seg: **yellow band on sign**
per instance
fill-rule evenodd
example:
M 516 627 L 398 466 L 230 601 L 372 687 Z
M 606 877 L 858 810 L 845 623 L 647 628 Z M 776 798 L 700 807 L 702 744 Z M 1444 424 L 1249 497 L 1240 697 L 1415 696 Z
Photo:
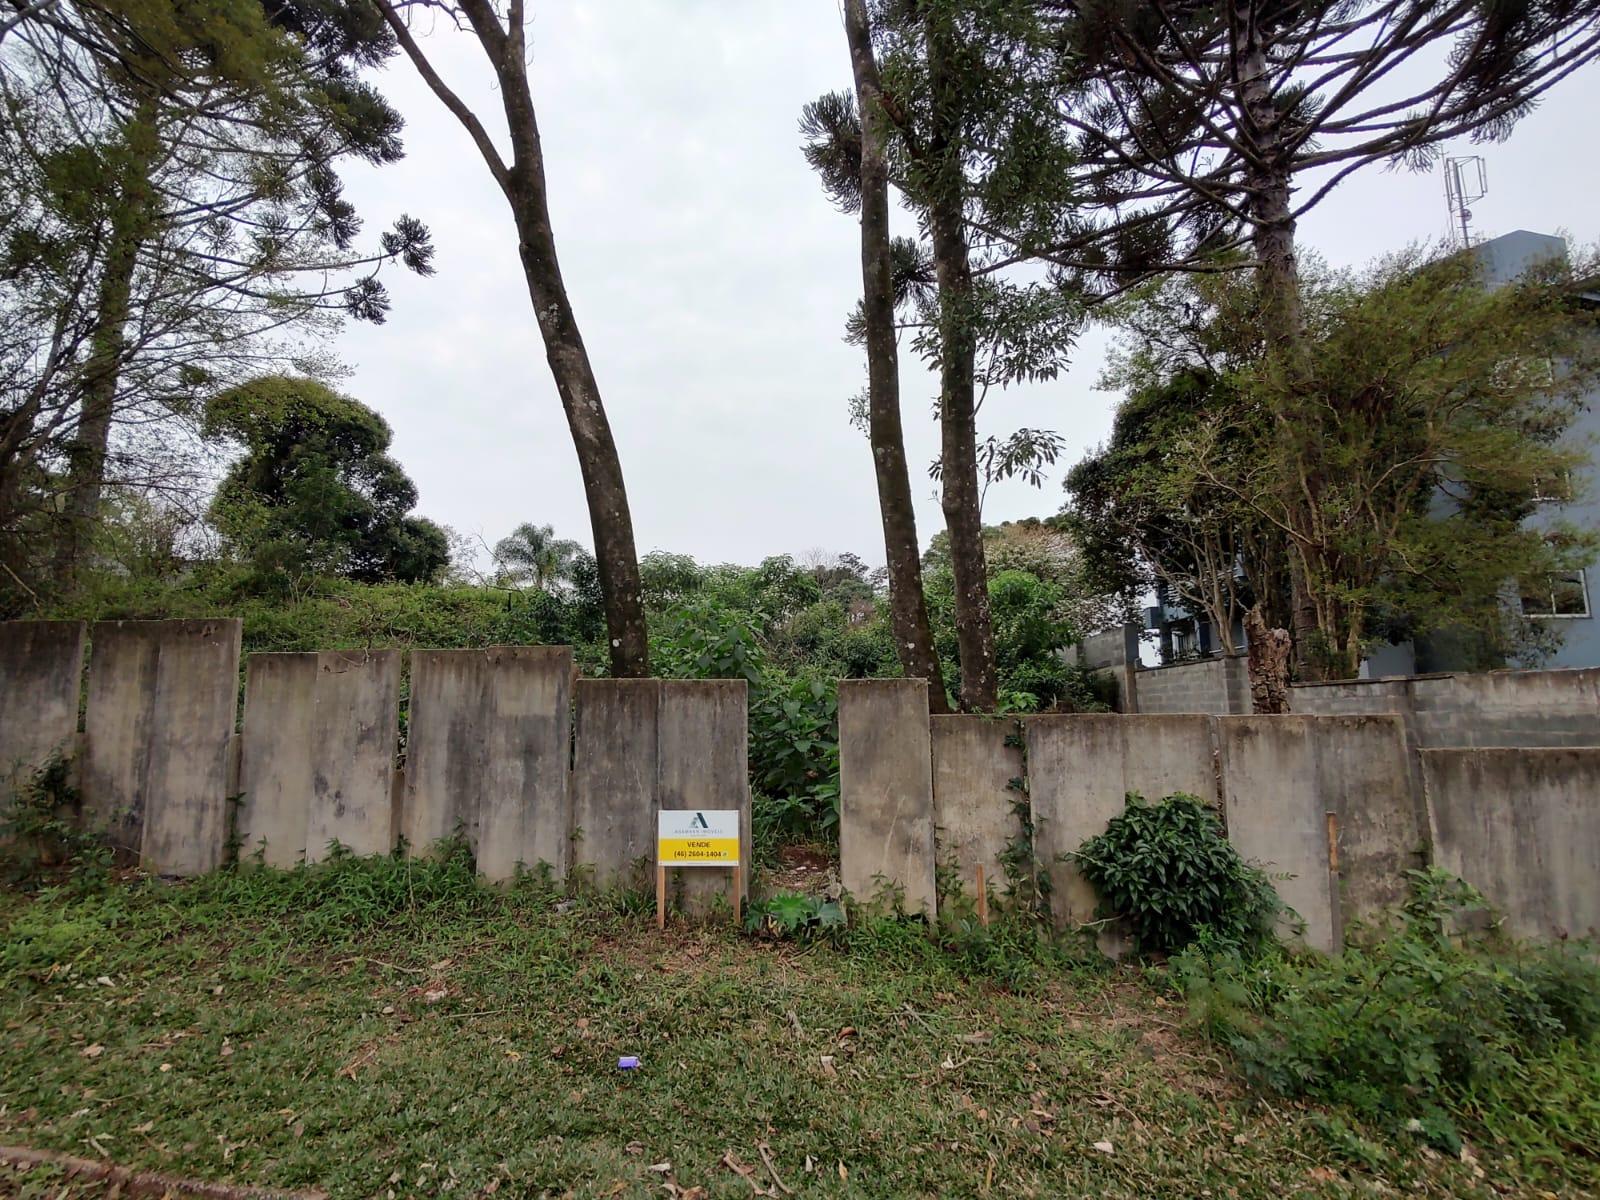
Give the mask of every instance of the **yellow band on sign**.
M 663 864 L 697 864 L 716 863 L 737 864 L 739 859 L 739 839 L 735 837 L 679 837 L 660 839 L 658 843 L 659 862 Z

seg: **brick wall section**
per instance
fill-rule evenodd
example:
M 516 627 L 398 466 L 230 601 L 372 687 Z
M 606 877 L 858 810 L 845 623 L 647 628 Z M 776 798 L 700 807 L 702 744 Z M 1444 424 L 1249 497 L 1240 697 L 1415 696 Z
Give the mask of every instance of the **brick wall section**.
M 1138 645 L 1139 631 L 1137 626 L 1131 624 L 1087 636 L 1079 643 L 1078 656 L 1081 664 L 1091 670 L 1118 667 L 1138 660 Z
M 1139 651 L 1140 627 L 1131 622 L 1120 627 L 1089 635 L 1075 647 L 1076 661 L 1098 678 L 1109 682 L 1115 688 L 1114 711 L 1130 713 L 1139 711 L 1136 696 L 1136 675 L 1139 669 Z
M 1243 656 L 1226 656 L 1139 671 L 1135 680 L 1137 711 L 1143 714 L 1178 714 L 1249 715 L 1251 708 L 1246 662 Z

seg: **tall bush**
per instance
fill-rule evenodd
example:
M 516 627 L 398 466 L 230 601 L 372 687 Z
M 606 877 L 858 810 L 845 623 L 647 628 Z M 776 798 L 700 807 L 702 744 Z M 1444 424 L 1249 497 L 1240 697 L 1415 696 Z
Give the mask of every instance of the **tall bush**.
M 1072 858 L 1101 898 L 1098 916 L 1124 920 L 1139 953 L 1173 953 L 1196 941 L 1253 953 L 1269 940 L 1281 904 L 1264 872 L 1246 863 L 1231 844 L 1216 813 L 1195 795 L 1176 793 L 1151 806 L 1135 793 L 1128 793 L 1126 810 L 1111 820 L 1105 832 L 1084 842 Z

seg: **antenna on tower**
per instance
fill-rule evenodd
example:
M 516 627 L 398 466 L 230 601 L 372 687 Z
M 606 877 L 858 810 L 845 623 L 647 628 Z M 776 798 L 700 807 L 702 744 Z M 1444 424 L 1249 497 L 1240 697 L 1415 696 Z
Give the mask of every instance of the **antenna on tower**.
M 1445 191 L 1450 215 L 1450 239 L 1452 244 L 1464 249 L 1472 246 L 1473 240 L 1470 225 L 1472 215 L 1470 205 L 1485 197 L 1487 193 L 1486 165 L 1483 156 L 1469 156 L 1449 157 L 1444 160 Z

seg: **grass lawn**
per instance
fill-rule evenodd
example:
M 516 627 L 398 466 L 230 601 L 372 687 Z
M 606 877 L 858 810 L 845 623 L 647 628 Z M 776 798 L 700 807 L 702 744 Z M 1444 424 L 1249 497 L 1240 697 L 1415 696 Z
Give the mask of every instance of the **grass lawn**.
M 648 915 L 528 887 L 488 894 L 451 867 L 345 863 L 327 871 L 223 876 L 182 886 L 118 885 L 92 896 L 2 894 L 0 1141 L 210 1181 L 325 1189 L 332 1197 L 449 1196 L 742 1197 L 762 1195 L 1134 1197 L 1579 1196 L 1596 1181 L 1592 1159 L 1559 1165 L 1535 1186 L 1483 1147 L 1463 1162 L 1351 1127 L 1336 1115 L 1255 1099 L 1210 1044 L 1184 1031 L 1184 1008 L 1135 971 L 1048 964 L 1009 991 L 911 929 L 883 925 L 852 936 L 845 948 L 760 942 L 725 930 L 674 928 L 658 936 Z M 108 1189 L 38 1168 L 0 1171 L 0 1194 L 43 1197 L 108 1196 Z M 618 1072 L 620 1055 L 640 1056 L 640 1070 Z

